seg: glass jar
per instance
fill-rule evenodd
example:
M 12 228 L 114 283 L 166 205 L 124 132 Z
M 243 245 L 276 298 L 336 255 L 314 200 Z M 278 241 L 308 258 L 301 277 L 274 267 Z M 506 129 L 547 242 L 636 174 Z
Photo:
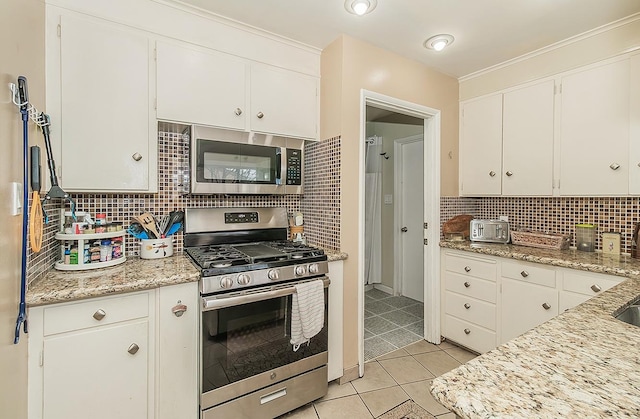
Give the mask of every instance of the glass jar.
M 109 261 L 112 259 L 112 241 L 109 239 L 105 239 L 100 242 L 100 262 L 104 262 Z

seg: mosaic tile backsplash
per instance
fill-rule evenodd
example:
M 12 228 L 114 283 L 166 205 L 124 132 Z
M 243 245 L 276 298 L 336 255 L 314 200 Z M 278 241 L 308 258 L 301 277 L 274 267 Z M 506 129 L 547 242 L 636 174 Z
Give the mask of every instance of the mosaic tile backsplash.
M 109 222 L 122 222 L 125 227 L 130 225 L 131 217 L 148 211 L 159 218 L 176 209 L 180 210 L 189 207 L 285 207 L 289 213 L 302 211 L 305 217 L 305 234 L 309 244 L 339 251 L 340 177 L 340 137 L 320 142 L 306 142 L 305 147 L 305 195 L 188 195 L 189 175 L 189 138 L 180 133 L 158 132 L 158 194 L 71 194 L 76 203 L 76 210 L 93 214 L 106 212 Z M 61 203 L 53 203 L 46 205 L 51 220 L 46 227 L 41 253 L 29 253 L 29 282 L 37 278 L 53 266 L 60 256 L 60 243 L 53 237 L 59 228 Z M 125 235 L 125 248 L 127 256 L 138 255 L 140 241 L 129 235 Z M 180 232 L 175 235 L 174 250 L 179 253 L 183 248 L 183 236 Z
M 495 197 L 471 198 L 441 197 L 441 221 L 443 222 L 458 214 L 470 214 L 480 218 L 494 219 L 506 214 L 512 227 L 521 230 L 569 235 L 571 239 L 571 246 L 575 246 L 575 225 L 583 223 L 595 224 L 597 228 L 597 238 L 596 249 L 601 251 L 601 232 L 619 232 L 621 236 L 621 253 L 631 253 L 631 237 L 635 226 L 640 220 L 640 197 L 582 197 L 548 198 Z

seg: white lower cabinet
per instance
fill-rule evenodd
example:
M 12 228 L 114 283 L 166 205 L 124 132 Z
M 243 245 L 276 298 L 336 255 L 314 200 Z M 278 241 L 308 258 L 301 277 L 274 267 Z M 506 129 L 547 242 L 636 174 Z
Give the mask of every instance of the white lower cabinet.
M 478 352 L 483 353 L 522 334 L 571 308 L 576 306 L 622 282 L 625 278 L 515 260 L 447 249 L 441 249 L 442 334 L 446 338 Z
M 83 418 L 106 419 L 152 419 L 196 418 L 198 414 L 197 328 L 199 315 L 197 282 L 146 291 L 29 308 L 30 325 L 28 369 L 28 419 L 56 419 Z
M 328 324 L 329 328 L 328 341 L 328 381 L 332 381 L 343 376 L 343 260 L 329 262 L 329 277 L 331 281 L 329 288 L 329 315 Z

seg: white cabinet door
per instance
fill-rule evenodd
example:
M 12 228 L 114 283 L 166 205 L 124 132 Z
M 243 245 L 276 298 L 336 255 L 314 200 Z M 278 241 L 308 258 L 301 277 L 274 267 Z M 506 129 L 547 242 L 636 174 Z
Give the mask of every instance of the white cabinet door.
M 157 118 L 167 120 L 216 126 L 244 130 L 246 126 L 246 63 L 229 55 L 210 50 L 195 49 L 189 47 L 157 42 Z
M 261 64 L 255 63 L 250 66 L 251 102 L 250 126 L 252 131 L 312 139 L 316 139 L 318 134 L 317 122 L 318 118 L 318 79 L 313 77 L 287 70 Z
M 199 413 L 198 376 L 198 347 L 199 301 L 198 282 L 159 288 L 158 320 L 159 330 L 157 350 L 158 367 L 157 418 L 162 419 L 187 418 L 197 418 Z
M 501 195 L 502 150 L 502 94 L 498 94 L 463 103 L 461 111 L 460 162 L 460 194 L 464 196 L 485 195 Z
M 629 139 L 630 143 L 629 154 L 629 194 L 636 195 L 640 195 L 640 55 L 635 55 L 630 58 L 630 109 L 630 135 Z
M 502 278 L 501 315 L 501 342 L 505 342 L 516 337 L 529 330 L 558 315 L 558 291 L 554 288 L 547 287 L 506 278 Z
M 60 52 L 60 121 L 53 120 L 51 124 L 60 124 L 61 157 L 59 163 L 61 185 L 67 190 L 92 191 L 151 191 L 156 189 L 155 170 L 157 163 L 155 129 L 151 123 L 150 80 L 150 62 L 151 58 L 148 38 L 142 34 L 117 25 L 94 19 L 86 20 L 73 16 L 62 15 L 61 19 Z
M 551 196 L 553 191 L 554 113 L 554 80 L 549 80 L 542 83 L 515 90 L 504 94 L 503 115 L 503 137 L 502 194 L 513 196 Z
M 88 329 L 73 333 L 62 334 L 47 338 L 44 342 L 43 395 L 43 419 L 91 418 L 96 419 L 139 419 L 148 417 L 148 399 L 149 395 L 148 376 L 148 361 L 149 353 L 148 340 L 149 328 L 148 321 L 144 319 L 129 323 Z M 131 345 L 138 345 L 137 353 Z
M 594 67 L 562 77 L 561 107 L 560 195 L 627 195 L 629 190 L 628 146 L 629 142 L 629 60 L 627 59 Z
M 331 281 L 329 288 L 329 302 L 328 325 L 329 329 L 328 340 L 328 381 L 332 381 L 343 376 L 343 322 L 344 318 L 343 313 L 343 260 L 329 262 L 329 277 Z

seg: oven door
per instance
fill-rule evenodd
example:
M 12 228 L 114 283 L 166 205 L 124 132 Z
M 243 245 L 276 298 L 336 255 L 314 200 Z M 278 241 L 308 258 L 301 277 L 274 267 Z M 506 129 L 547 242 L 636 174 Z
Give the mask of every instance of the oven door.
M 325 314 L 323 330 L 311 339 L 308 345 L 304 344 L 295 352 L 291 343 L 291 303 L 295 283 L 283 284 L 279 286 L 253 290 L 247 293 L 234 293 L 223 296 L 202 297 L 201 346 L 201 409 L 205 410 L 229 401 L 326 365 L 327 361 L 328 329 L 328 288 L 330 280 L 325 276 L 315 278 L 324 281 Z M 326 373 L 318 384 L 319 392 L 326 391 Z

